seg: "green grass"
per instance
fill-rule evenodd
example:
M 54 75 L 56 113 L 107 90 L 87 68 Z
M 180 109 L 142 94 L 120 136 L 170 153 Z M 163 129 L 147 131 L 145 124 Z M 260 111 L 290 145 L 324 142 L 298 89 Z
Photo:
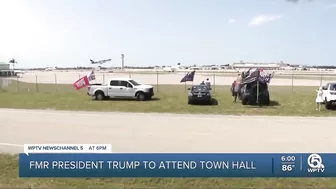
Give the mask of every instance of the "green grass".
M 253 115 L 287 115 L 292 116 L 296 115 L 303 116 L 333 116 L 335 112 L 322 108 L 321 113 L 315 110 L 315 87 L 294 87 L 292 92 L 292 87 L 270 87 L 271 105 L 267 107 L 251 106 L 243 106 L 240 102 L 233 104 L 228 86 L 215 86 L 213 91 L 215 100 L 217 101 L 218 105 L 207 106 L 203 105 L 187 105 L 187 92 L 184 85 L 163 85 L 155 86 L 155 99 L 151 101 L 140 102 L 135 100 L 117 100 L 97 101 L 86 95 L 86 89 L 77 92 L 71 85 L 39 84 L 38 85 L 13 81 L 12 85 L 0 90 L 0 108 L 14 108 L 37 109 L 74 110 L 103 111 L 147 112 L 194 113 L 218 114 Z
M 272 106 L 259 108 L 258 107 L 243 106 L 239 103 L 233 105 L 228 86 L 216 86 L 214 92 L 219 105 L 207 106 L 193 106 L 187 105 L 187 93 L 184 86 L 159 85 L 158 91 L 155 85 L 156 97 L 161 99 L 145 102 L 116 100 L 104 101 L 94 101 L 86 95 L 86 91 L 75 91 L 71 85 L 65 85 L 17 83 L 13 81 L 12 85 L 0 90 L 0 107 L 11 108 L 56 109 L 82 110 L 146 112 L 169 112 L 192 113 L 222 114 L 279 115 L 302 115 L 306 116 L 311 115 L 315 116 L 330 115 L 334 115 L 333 111 L 323 111 L 319 112 L 315 111 L 315 87 L 295 87 L 293 93 L 291 87 L 271 87 L 271 92 Z M 55 178 L 37 179 L 24 179 L 18 177 L 18 157 L 15 155 L 10 155 L 0 154 L 0 188 L 327 188 L 336 187 L 336 179 L 322 178 L 297 179 L 253 178 L 198 178 L 200 179 L 186 178 L 177 179 L 173 178 L 152 178 L 124 179 L 61 179 Z
M 195 179 L 191 178 L 141 178 L 134 179 L 128 178 L 122 179 L 118 178 L 114 179 L 113 178 L 105 179 L 91 179 L 87 178 L 77 179 L 43 178 L 44 179 L 22 178 L 18 178 L 18 159 L 17 155 L 0 155 L 0 188 L 110 188 L 158 188 L 158 189 L 165 188 L 329 188 L 336 187 L 336 179 L 330 178 L 280 178 L 204 178 Z

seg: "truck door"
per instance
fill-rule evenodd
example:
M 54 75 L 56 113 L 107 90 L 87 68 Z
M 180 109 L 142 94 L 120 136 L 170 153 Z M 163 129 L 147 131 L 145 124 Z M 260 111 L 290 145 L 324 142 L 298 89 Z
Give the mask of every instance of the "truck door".
M 125 97 L 134 97 L 134 89 L 132 84 L 127 81 L 120 81 L 119 85 L 120 87 L 120 94 Z
M 118 80 L 111 80 L 110 82 L 110 86 L 108 88 L 108 94 L 110 97 L 117 96 L 118 96 L 119 91 Z

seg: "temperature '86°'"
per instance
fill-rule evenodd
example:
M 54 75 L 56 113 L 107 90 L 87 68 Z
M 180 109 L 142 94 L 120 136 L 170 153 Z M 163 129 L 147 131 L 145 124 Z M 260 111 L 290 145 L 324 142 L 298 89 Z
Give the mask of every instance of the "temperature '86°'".
M 295 167 L 295 165 L 282 165 L 282 171 L 287 172 L 291 172 Z

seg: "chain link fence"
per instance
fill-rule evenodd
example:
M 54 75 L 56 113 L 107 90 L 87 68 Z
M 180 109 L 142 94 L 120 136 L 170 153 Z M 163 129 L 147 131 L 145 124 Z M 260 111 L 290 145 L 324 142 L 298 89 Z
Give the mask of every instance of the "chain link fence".
M 202 73 L 196 71 L 195 77 L 193 82 L 181 83 L 181 79 L 189 72 L 166 73 L 162 72 L 141 73 L 141 72 L 133 73 L 135 72 L 119 73 L 103 73 L 97 72 L 95 75 L 96 79 L 90 82 L 91 84 L 102 83 L 107 83 L 109 79 L 120 78 L 131 78 L 143 84 L 149 84 L 155 87 L 156 92 L 159 92 L 162 85 L 181 85 L 186 87 L 191 85 L 200 83 L 208 78 L 210 80 L 213 90 L 216 90 L 216 87 L 224 86 L 225 85 L 230 86 L 233 81 L 237 78 L 237 73 L 224 73 L 212 72 Z M 32 92 L 70 92 L 75 90 L 72 86 L 73 83 L 84 76 L 88 74 L 88 72 L 32 72 L 28 72 L 20 77 L 14 78 L 0 77 L 0 91 L 21 92 L 25 91 Z M 336 81 L 336 75 L 323 73 L 319 74 L 309 74 L 301 75 L 292 73 L 294 74 L 275 74 L 270 83 L 271 86 L 288 86 L 293 92 L 297 86 L 314 86 L 316 87 L 327 84 L 325 83 Z

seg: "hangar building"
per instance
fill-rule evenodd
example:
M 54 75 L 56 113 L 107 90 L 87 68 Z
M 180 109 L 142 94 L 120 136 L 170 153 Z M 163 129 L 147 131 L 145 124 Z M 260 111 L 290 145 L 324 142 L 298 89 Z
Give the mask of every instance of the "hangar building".
M 12 69 L 10 63 L 8 63 L 0 62 L 0 76 L 3 77 L 12 76 L 16 75 L 14 73 L 14 69 Z

